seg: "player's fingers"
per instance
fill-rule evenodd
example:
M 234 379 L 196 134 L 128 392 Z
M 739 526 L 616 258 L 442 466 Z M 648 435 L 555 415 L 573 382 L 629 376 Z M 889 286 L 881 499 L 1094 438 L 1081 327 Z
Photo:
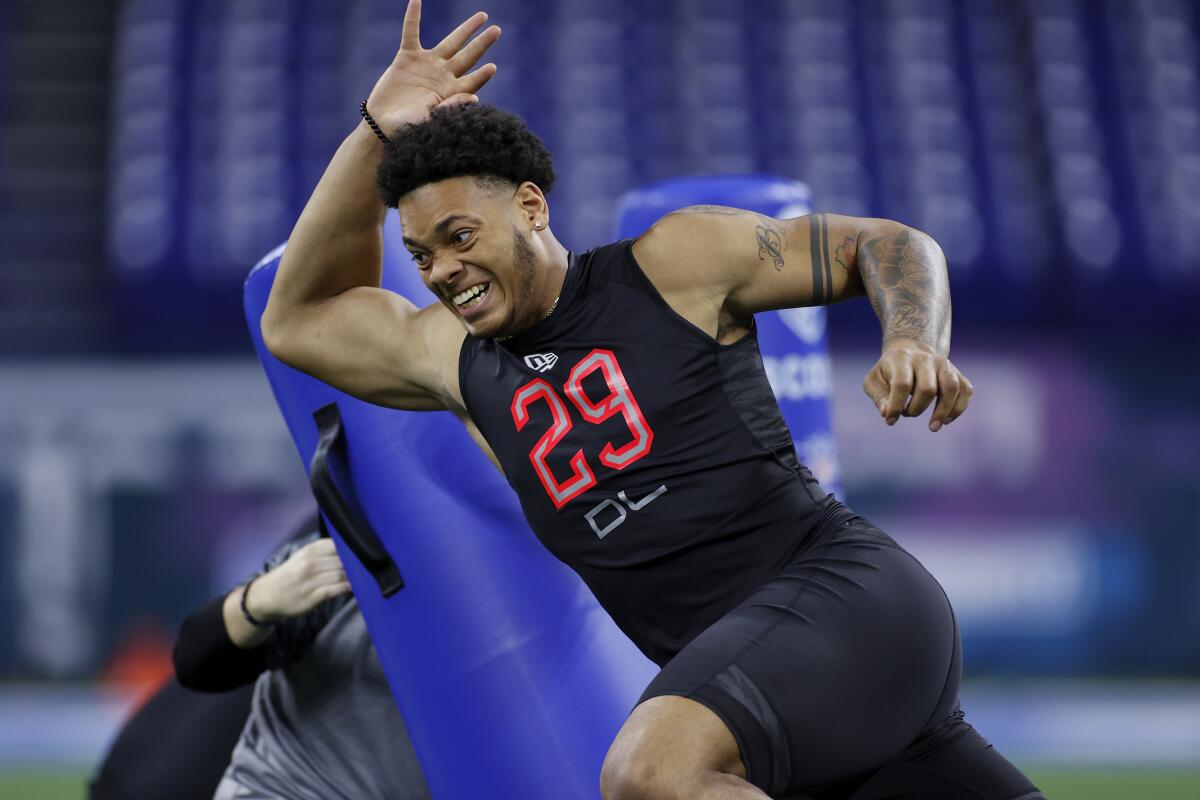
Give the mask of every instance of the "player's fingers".
M 947 422 L 959 396 L 961 387 L 957 370 L 948 364 L 939 371 L 938 380 L 938 401 L 930 420 L 929 429 L 933 432 L 937 432 Z
M 491 45 L 497 41 L 501 34 L 501 29 L 495 25 L 491 25 L 468 44 L 448 59 L 447 64 L 455 76 L 461 76 L 477 63 Z
M 888 392 L 887 384 L 878 365 L 876 365 L 867 375 L 863 382 L 863 389 L 882 416 L 886 416 L 885 412 Z
M 938 388 L 937 373 L 935 365 L 931 360 L 926 358 L 919 361 L 914 367 L 915 382 L 911 397 L 904 412 L 904 416 L 916 417 L 922 414 L 937 395 Z
M 441 58 L 450 59 L 466 43 L 479 27 L 487 21 L 488 15 L 481 11 L 474 14 L 464 21 L 433 48 L 431 52 Z
M 331 587 L 346 583 L 348 579 L 344 572 L 339 570 L 322 573 L 312 577 L 302 586 L 301 595 L 306 598 L 305 606 L 310 607 L 326 596 Z
M 314 585 L 322 586 L 334 583 L 343 582 L 347 580 L 346 572 L 342 569 L 326 570 L 315 577 Z
M 442 108 L 466 104 L 474 104 L 479 102 L 478 97 L 472 94 L 460 93 L 452 96 L 438 103 L 436 107 Z
M 306 552 L 316 556 L 327 556 L 332 554 L 336 554 L 336 547 L 334 541 L 330 538 L 319 538 L 302 547 L 298 552 Z
M 959 396 L 946 422 L 946 425 L 958 418 L 966 409 L 970 402 L 973 395 L 973 386 L 968 379 L 960 374 L 960 391 Z
M 914 379 L 912 367 L 909 361 L 905 360 L 898 364 L 885 366 L 885 377 L 888 381 L 889 389 L 885 414 L 886 423 L 891 426 L 896 422 L 906 405 L 914 384 Z
M 295 564 L 294 569 L 298 569 L 306 574 L 322 570 L 331 565 L 340 567 L 340 559 L 330 541 L 329 547 L 323 545 L 318 548 L 313 546 L 320 543 L 314 542 L 298 551 L 287 560 L 284 565 Z
M 315 595 L 314 598 L 319 603 L 352 591 L 348 581 L 343 580 L 323 586 Z
M 331 556 L 325 556 L 318 559 L 314 559 L 309 566 L 309 573 L 313 575 L 335 571 L 339 571 L 343 569 L 343 565 L 340 559 L 335 554 Z
M 421 13 L 421 0 L 409 0 L 403 22 L 401 41 L 401 50 L 420 50 L 419 30 Z
M 497 72 L 497 66 L 490 62 L 459 79 L 456 83 L 456 91 L 460 94 L 472 95 L 480 90 Z

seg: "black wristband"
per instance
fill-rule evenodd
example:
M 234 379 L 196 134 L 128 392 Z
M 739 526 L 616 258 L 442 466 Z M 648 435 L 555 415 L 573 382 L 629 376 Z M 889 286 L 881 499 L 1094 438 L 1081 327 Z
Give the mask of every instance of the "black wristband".
M 246 621 L 257 629 L 268 629 L 273 627 L 275 623 L 261 621 L 254 618 L 248 609 L 247 604 L 247 595 L 250 587 L 259 576 L 256 576 L 246 583 L 242 590 L 239 603 L 241 611 Z
M 390 145 L 390 140 L 384 133 L 367 109 L 367 100 L 364 99 L 360 105 L 360 111 L 361 115 L 371 129 L 380 140 L 386 145 Z

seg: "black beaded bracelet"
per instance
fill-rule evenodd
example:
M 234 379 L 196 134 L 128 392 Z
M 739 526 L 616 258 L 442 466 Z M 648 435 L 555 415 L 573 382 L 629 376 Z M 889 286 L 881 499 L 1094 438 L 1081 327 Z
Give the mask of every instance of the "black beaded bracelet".
M 243 587 L 241 594 L 239 603 L 242 614 L 247 622 L 256 628 L 261 629 L 265 629 L 272 628 L 275 623 L 257 620 L 250 612 L 247 606 L 247 596 L 249 588 L 259 576 L 256 576 Z
M 360 105 L 360 112 L 363 118 L 378 138 L 386 145 L 390 145 L 390 140 L 384 133 L 367 109 L 367 100 L 364 99 Z

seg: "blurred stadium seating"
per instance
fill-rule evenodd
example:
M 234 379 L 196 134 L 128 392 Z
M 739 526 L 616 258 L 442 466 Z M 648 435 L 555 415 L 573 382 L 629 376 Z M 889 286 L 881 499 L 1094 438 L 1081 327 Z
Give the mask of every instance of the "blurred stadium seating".
M 631 186 L 682 172 L 770 172 L 804 178 L 821 210 L 897 218 L 935 234 L 953 265 L 957 303 L 975 315 L 1021 327 L 1032 321 L 1102 325 L 1115 308 L 1131 323 L 1155 321 L 1200 295 L 1200 113 L 1195 12 L 1188 2 L 941 0 L 894 2 L 771 0 L 744 5 L 712 2 L 500 2 L 488 9 L 506 31 L 493 56 L 503 69 L 484 99 L 519 112 L 557 154 L 556 231 L 577 250 L 602 242 L 610 233 L 615 199 Z M 398 41 L 403 4 L 377 0 L 241 2 L 226 0 L 129 0 L 116 18 L 109 124 L 108 262 L 118 290 L 139 298 L 147 287 L 173 287 L 186 307 L 169 323 L 196 333 L 258 255 L 285 237 L 330 154 L 354 120 L 354 99 L 365 95 Z M 474 5 L 428 3 L 425 29 L 429 40 Z M 133 330 L 122 341 L 143 341 L 144 330 Z M 145 325 L 144 317 L 128 317 L 122 325 Z M 165 345 L 192 337 L 160 336 Z

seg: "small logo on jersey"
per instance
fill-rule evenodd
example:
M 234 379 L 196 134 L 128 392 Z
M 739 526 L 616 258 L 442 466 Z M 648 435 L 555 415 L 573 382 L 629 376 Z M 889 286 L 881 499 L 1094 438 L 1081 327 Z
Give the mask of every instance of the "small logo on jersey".
M 545 372 L 553 367 L 558 362 L 558 356 L 553 353 L 546 353 L 544 354 L 532 354 L 524 357 L 524 361 L 528 367 L 540 373 Z

